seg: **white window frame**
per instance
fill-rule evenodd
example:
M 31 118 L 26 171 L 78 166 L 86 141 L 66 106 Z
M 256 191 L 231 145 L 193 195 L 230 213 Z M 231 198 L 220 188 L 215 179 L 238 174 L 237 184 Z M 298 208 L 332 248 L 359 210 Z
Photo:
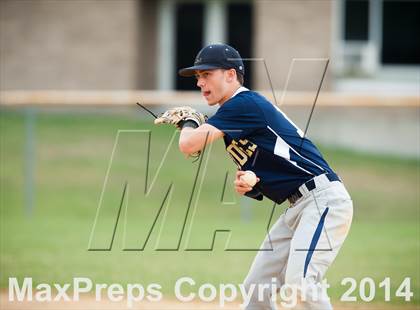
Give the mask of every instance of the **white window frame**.
M 332 13 L 333 11 L 332 22 L 333 32 L 331 52 L 333 56 L 332 69 L 337 79 L 336 85 L 340 85 L 340 81 L 342 82 L 339 90 L 346 90 L 347 86 L 343 87 L 341 86 L 351 80 L 363 80 L 363 83 L 370 83 L 375 84 L 374 87 L 380 87 L 378 83 L 383 81 L 385 85 L 394 81 L 401 82 L 401 90 L 417 90 L 415 85 L 419 80 L 419 72 L 420 66 L 416 65 L 400 65 L 384 64 L 381 62 L 382 44 L 382 22 L 383 14 L 382 10 L 384 0 L 369 0 L 369 16 L 368 41 L 347 41 L 344 39 L 345 15 L 345 9 L 344 0 L 332 1 Z M 353 76 L 348 74 L 349 69 L 346 65 L 344 58 L 346 53 L 348 55 L 360 53 L 362 60 L 359 65 L 360 71 Z M 373 85 L 366 85 L 366 89 Z

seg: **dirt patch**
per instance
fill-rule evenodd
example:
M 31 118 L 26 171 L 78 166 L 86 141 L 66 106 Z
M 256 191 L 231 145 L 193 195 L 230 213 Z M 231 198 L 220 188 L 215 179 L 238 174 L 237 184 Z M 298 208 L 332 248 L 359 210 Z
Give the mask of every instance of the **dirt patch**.
M 78 301 L 37 302 L 33 301 L 13 302 L 9 301 L 7 291 L 0 292 L 0 309 L 5 310 L 100 310 L 114 310 L 129 309 L 138 310 L 136 309 L 149 310 L 210 310 L 221 309 L 226 310 L 241 309 L 239 302 L 234 302 L 226 303 L 225 307 L 221 307 L 216 303 L 209 303 L 196 301 L 188 302 L 182 302 L 173 298 L 163 299 L 158 302 L 143 301 L 134 303 L 130 309 L 125 301 L 117 302 L 113 302 L 109 300 L 96 301 L 94 296 L 84 296 Z M 380 310 L 394 309 L 415 310 L 420 309 L 419 305 L 409 305 L 371 304 L 339 304 L 334 307 L 335 310 Z M 279 309 L 287 309 L 279 306 Z
M 158 302 L 148 302 L 150 301 L 135 302 L 131 308 L 127 305 L 126 301 L 117 302 L 113 302 L 109 300 L 96 301 L 94 296 L 83 297 L 78 301 L 38 302 L 31 301 L 15 302 L 8 301 L 8 295 L 5 293 L 1 293 L 0 309 L 5 310 L 94 310 L 98 309 L 105 310 L 137 309 L 150 310 L 172 309 L 175 310 L 199 309 L 204 310 L 223 309 L 227 310 L 236 309 L 240 309 L 239 303 L 230 303 L 221 309 L 216 303 L 192 302 L 181 302 L 175 299 L 163 299 Z

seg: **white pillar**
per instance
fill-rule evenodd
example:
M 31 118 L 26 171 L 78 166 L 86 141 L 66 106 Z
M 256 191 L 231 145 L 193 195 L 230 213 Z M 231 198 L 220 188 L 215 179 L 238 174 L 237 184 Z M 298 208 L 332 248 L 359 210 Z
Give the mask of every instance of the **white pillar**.
M 209 0 L 205 2 L 204 23 L 204 45 L 207 45 L 211 43 L 226 43 L 226 28 L 227 30 L 226 22 L 227 20 L 226 15 L 226 4 L 224 0 Z
M 158 48 L 158 72 L 157 76 L 158 80 L 156 84 L 159 90 L 169 90 L 174 89 L 175 85 L 176 72 L 175 63 L 175 5 L 175 1 L 169 0 L 160 0 L 158 8 Z
M 343 0 L 331 1 L 331 45 L 330 56 L 332 54 L 331 69 L 335 74 L 339 74 L 343 71 L 344 67 L 344 60 L 343 51 L 345 42 L 344 41 L 344 5 Z

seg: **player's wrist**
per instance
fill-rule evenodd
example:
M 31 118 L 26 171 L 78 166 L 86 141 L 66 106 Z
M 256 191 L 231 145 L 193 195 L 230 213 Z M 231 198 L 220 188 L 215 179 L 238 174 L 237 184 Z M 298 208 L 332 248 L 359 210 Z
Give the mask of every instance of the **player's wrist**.
M 186 119 L 188 120 L 181 120 L 178 124 L 178 126 L 181 130 L 185 128 L 192 128 L 194 129 L 199 127 L 199 125 L 197 121 L 190 119 Z

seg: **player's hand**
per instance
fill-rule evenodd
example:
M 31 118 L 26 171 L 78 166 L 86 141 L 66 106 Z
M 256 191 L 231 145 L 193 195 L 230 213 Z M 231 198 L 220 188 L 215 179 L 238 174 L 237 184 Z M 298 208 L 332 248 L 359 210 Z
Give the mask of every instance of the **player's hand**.
M 194 123 L 196 128 L 203 124 L 207 121 L 208 117 L 205 115 L 188 106 L 184 106 L 180 107 L 176 107 L 168 110 L 163 113 L 155 119 L 154 124 L 172 124 L 177 128 L 181 130 L 183 126 L 182 126 L 186 121 L 190 121 Z
M 245 174 L 245 171 L 242 171 L 240 170 L 236 172 L 236 177 L 234 183 L 235 190 L 238 194 L 243 195 L 248 192 L 254 189 L 245 182 L 240 179 L 241 176 Z M 257 176 L 257 182 L 261 181 L 260 180 Z

